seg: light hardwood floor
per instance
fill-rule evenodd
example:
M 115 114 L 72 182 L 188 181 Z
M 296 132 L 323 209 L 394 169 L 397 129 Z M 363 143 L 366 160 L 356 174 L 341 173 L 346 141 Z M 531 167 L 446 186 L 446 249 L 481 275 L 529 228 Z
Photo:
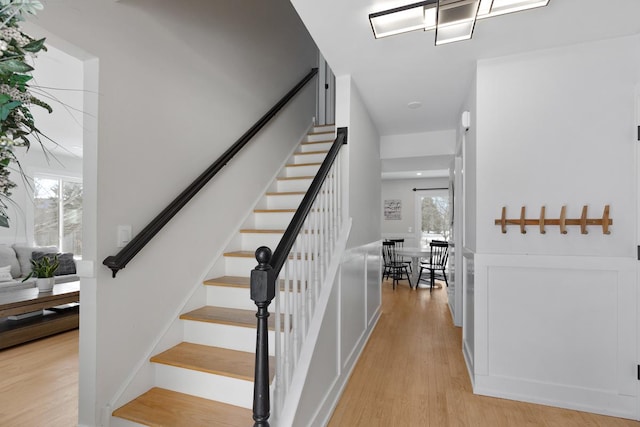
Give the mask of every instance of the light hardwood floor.
M 7 427 L 69 427 L 77 425 L 78 403 L 78 329 L 0 351 L 0 426 Z
M 330 422 L 329 427 L 421 427 L 425 426 L 440 427 L 452 426 L 489 427 L 551 426 L 556 427 L 605 427 L 640 426 L 639 422 L 519 402 L 473 395 L 461 352 L 461 329 L 453 327 L 446 303 L 446 292 L 440 289 L 412 291 L 401 285 L 394 292 L 390 282 L 383 284 L 383 314 L 358 363 Z M 0 351 L 0 427 L 69 427 L 77 425 L 78 347 L 78 330 Z
M 640 426 L 639 422 L 532 404 L 474 395 L 461 351 L 461 329 L 453 326 L 446 300 L 446 290 L 436 288 L 431 295 L 428 289 L 412 290 L 402 284 L 394 292 L 389 281 L 383 284 L 383 304 L 381 317 L 354 370 L 330 422 L 329 427 L 352 427 L 361 426 L 374 427 L 453 426 L 492 427 L 550 426 L 559 427 L 612 426 Z

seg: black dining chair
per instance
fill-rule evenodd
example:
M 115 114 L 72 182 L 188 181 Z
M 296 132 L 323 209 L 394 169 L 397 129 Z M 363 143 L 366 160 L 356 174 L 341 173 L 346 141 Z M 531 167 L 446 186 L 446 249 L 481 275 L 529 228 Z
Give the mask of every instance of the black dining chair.
M 398 249 L 402 249 L 404 246 L 404 238 L 397 238 L 393 239 L 389 239 L 387 240 L 391 241 L 395 243 L 395 248 Z M 404 257 L 400 255 L 398 255 L 398 261 L 407 264 L 409 272 L 412 273 L 412 261 L 408 260 Z
M 447 287 L 448 287 L 448 283 L 446 271 L 449 251 L 449 242 L 434 240 L 430 242 L 430 259 L 421 263 L 420 272 L 418 278 L 418 282 L 419 284 L 424 270 L 428 270 L 430 277 L 430 291 L 433 290 L 435 280 L 444 280 Z
M 382 247 L 384 267 L 383 272 L 383 278 L 391 278 L 393 281 L 392 285 L 394 290 L 398 282 L 406 277 L 409 282 L 410 289 L 412 286 L 407 265 L 403 262 L 399 260 L 395 250 L 395 242 L 389 241 L 383 241 L 383 245 Z

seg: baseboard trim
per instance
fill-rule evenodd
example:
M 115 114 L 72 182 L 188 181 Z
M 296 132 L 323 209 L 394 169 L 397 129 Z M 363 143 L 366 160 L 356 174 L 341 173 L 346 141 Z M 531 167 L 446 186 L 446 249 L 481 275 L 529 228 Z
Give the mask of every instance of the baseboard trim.
M 582 388 L 530 381 L 521 379 L 476 375 L 473 389 L 475 394 L 545 405 L 629 419 L 636 420 L 637 402 L 637 396 L 625 396 L 600 390 Z

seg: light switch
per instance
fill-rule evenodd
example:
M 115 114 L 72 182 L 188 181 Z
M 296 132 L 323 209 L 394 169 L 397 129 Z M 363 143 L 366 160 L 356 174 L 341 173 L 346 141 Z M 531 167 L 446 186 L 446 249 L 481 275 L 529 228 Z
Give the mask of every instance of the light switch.
M 117 247 L 122 248 L 126 246 L 131 240 L 132 233 L 132 229 L 131 225 L 119 225 L 117 228 Z

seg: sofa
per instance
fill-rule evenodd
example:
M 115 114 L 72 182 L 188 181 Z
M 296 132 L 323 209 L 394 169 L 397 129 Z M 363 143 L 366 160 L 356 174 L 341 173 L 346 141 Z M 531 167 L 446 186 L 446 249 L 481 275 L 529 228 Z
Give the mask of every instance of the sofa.
M 0 244 L 0 270 L 8 270 L 10 274 L 6 274 L 0 275 L 0 292 L 35 287 L 36 278 L 32 277 L 23 282 L 23 279 L 31 273 L 31 259 L 36 259 L 57 254 L 60 262 L 60 265 L 55 273 L 55 283 L 62 283 L 80 280 L 76 272 L 75 262 L 71 253 L 60 253 L 57 247 L 53 246 L 33 246 L 25 244 L 14 244 L 12 245 Z

